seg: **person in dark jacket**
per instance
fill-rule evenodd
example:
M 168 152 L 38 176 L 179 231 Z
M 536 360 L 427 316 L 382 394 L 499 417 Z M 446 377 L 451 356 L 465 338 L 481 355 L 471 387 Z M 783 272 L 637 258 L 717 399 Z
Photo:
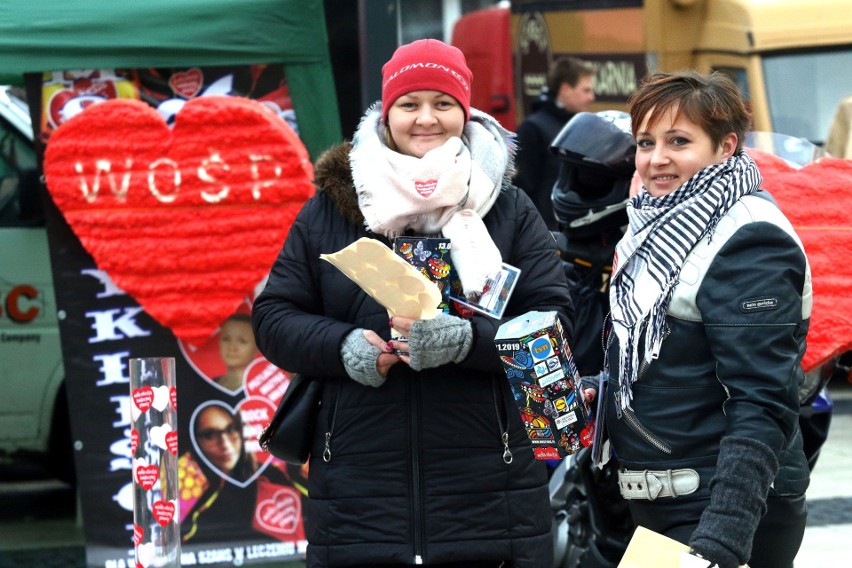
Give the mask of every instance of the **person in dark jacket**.
M 554 62 L 548 74 L 547 86 L 532 106 L 532 111 L 517 128 L 517 174 L 513 182 L 529 194 L 550 229 L 558 230 L 551 200 L 551 193 L 559 171 L 559 159 L 549 149 L 554 138 L 576 113 L 587 111 L 595 99 L 593 84 L 594 68 L 587 63 L 572 57 L 565 57 Z
M 308 567 L 406 565 L 541 567 L 551 565 L 553 555 L 546 466 L 535 460 L 493 341 L 501 320 L 475 314 L 463 317 L 455 310 L 422 320 L 394 317 L 320 255 L 336 252 L 364 236 L 391 246 L 395 235 L 451 237 L 451 258 L 468 298 L 477 297 L 504 261 L 522 270 L 503 317 L 507 320 L 531 310 L 555 311 L 570 335 L 572 307 L 553 238 L 529 198 L 510 183 L 514 165 L 507 132 L 493 118 L 469 106 L 471 74 L 460 51 L 432 38 L 401 46 L 383 68 L 382 100 L 367 110 L 351 142 L 328 149 L 316 163 L 317 194 L 299 212 L 264 288 L 253 305 L 253 323 L 259 349 L 273 364 L 323 382 L 323 401 L 316 425 L 309 464 L 307 517 Z M 408 337 L 408 342 L 390 339 L 392 328 Z
M 707 76 L 689 72 L 652 75 L 631 98 L 630 105 L 633 132 L 637 142 L 636 165 L 644 187 L 628 204 L 629 229 L 616 248 L 610 294 L 612 330 L 608 355 L 610 377 L 606 397 L 606 429 L 620 466 L 619 485 L 636 523 L 683 542 L 714 566 L 734 568 L 747 562 L 753 568 L 791 568 L 803 536 L 807 514 L 805 498 L 810 473 L 798 424 L 798 386 L 803 378 L 801 365 L 812 302 L 810 271 L 805 252 L 789 221 L 761 187 L 761 174 L 741 145 L 750 118 L 735 83 L 719 72 Z

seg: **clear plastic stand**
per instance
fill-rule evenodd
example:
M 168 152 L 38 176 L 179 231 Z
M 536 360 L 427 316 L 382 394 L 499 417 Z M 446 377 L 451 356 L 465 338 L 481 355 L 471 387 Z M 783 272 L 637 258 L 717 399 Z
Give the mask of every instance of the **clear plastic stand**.
M 133 478 L 134 530 L 133 539 L 137 566 L 143 568 L 180 568 L 180 551 L 177 425 L 175 374 L 175 359 L 171 357 L 130 358 L 130 393 L 132 474 Z

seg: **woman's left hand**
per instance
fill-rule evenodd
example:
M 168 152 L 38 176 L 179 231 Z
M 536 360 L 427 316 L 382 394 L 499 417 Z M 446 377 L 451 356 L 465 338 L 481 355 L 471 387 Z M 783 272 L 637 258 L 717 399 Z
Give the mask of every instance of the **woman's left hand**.
M 406 318 L 401 316 L 392 316 L 389 321 L 389 325 L 393 331 L 395 331 L 404 339 L 393 339 L 387 343 L 395 352 L 399 360 L 410 365 L 410 348 L 408 344 L 407 339 L 411 331 L 411 328 L 415 320 L 410 318 Z

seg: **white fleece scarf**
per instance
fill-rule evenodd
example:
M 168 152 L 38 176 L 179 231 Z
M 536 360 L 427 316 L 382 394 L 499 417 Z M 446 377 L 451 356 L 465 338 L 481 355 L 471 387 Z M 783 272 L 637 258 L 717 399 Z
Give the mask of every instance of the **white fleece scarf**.
M 500 272 L 502 259 L 482 220 L 497 199 L 505 176 L 513 175 L 513 164 L 506 138 L 512 135 L 486 113 L 471 109 L 471 118 L 465 126 L 461 138 L 453 137 L 443 145 L 428 152 L 421 158 L 405 155 L 388 148 L 385 142 L 380 103 L 376 103 L 365 113 L 353 138 L 350 163 L 360 209 L 370 230 L 391 239 L 409 230 L 426 235 L 442 234 L 452 242 L 451 259 L 461 281 L 465 295 L 470 298 L 480 297 L 487 282 Z
M 672 193 L 661 197 L 652 197 L 645 188 L 629 202 L 627 210 L 629 220 L 628 231 L 617 245 L 610 290 L 610 302 L 613 327 L 620 344 L 618 410 L 629 408 L 632 397 L 632 383 L 637 380 L 640 370 L 640 339 L 645 333 L 644 361 L 649 362 L 658 357 L 662 343 L 667 333 L 665 318 L 669 302 L 685 259 L 699 241 L 707 234 L 712 234 L 717 223 L 740 198 L 759 189 L 762 179 L 757 166 L 744 151 L 720 163 L 703 168 Z

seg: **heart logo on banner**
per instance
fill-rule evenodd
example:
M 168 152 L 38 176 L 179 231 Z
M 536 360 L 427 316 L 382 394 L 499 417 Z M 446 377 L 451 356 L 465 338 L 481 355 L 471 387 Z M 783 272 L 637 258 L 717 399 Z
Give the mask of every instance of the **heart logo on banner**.
M 809 371 L 823 364 L 833 357 L 852 349 L 852 305 L 848 300 L 852 295 L 852 249 L 849 245 L 852 231 L 852 160 L 831 158 L 822 158 L 799 169 L 793 168 L 778 157 L 749 148 L 748 152 L 758 165 L 764 180 L 762 187 L 769 191 L 793 225 L 804 246 L 812 272 L 813 290 L 813 306 L 807 340 L 807 349 L 802 362 L 805 371 Z
M 258 501 L 254 521 L 266 531 L 274 534 L 291 535 L 297 531 L 301 514 L 301 495 L 295 490 L 288 487 L 281 487 L 269 498 Z
M 260 448 L 257 438 L 274 414 L 275 408 L 267 398 L 248 396 L 232 407 L 222 401 L 210 400 L 196 408 L 191 418 L 192 427 L 190 437 L 198 457 L 212 470 L 229 482 L 240 487 L 245 487 L 252 483 L 267 467 L 272 460 L 272 456 Z M 215 439 L 203 442 L 199 439 L 200 424 L 205 416 L 210 414 L 219 415 L 219 427 Z M 240 456 L 240 461 L 247 461 L 251 466 L 242 472 L 243 476 L 237 477 L 233 470 L 227 470 L 225 463 L 232 460 L 234 452 Z M 225 433 L 222 428 L 224 422 L 242 426 L 238 431 L 238 435 L 232 438 L 228 438 L 227 447 L 223 449 Z
M 305 147 L 285 121 L 261 103 L 240 97 L 207 96 L 189 100 L 178 114 L 172 131 L 156 110 L 139 100 L 115 99 L 94 104 L 55 129 L 46 147 L 44 169 L 50 195 L 85 248 L 115 284 L 136 299 L 145 311 L 182 340 L 202 344 L 268 272 L 300 207 L 314 194 L 313 170 Z

